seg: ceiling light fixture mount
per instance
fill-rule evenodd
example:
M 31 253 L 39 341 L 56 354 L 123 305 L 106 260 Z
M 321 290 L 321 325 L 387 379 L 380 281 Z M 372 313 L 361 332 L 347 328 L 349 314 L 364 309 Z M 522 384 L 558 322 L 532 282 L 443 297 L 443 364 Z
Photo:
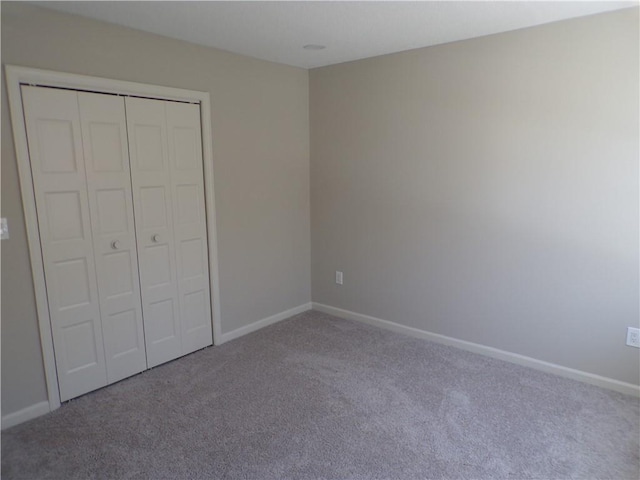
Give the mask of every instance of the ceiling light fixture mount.
M 303 49 L 308 50 L 322 50 L 326 48 L 326 46 L 325 45 L 315 44 L 308 44 L 303 46 Z

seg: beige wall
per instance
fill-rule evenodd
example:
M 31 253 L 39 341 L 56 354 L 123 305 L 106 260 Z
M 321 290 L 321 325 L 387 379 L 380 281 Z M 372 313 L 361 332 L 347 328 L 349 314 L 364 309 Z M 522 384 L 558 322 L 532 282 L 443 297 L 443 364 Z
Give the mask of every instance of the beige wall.
M 2 2 L 2 63 L 33 67 L 204 91 L 211 93 L 222 321 L 222 328 L 225 333 L 260 319 L 310 301 L 308 74 L 306 70 L 274 64 L 65 14 L 56 13 L 26 5 Z M 10 239 L 2 243 L 2 415 L 8 414 L 46 399 L 46 395 L 26 237 L 6 94 L 2 85 L 2 216 L 9 217 Z
M 639 81 L 638 8 L 461 42 L 310 70 L 312 250 L 312 296 L 314 301 L 636 384 L 639 380 L 639 350 L 625 346 L 626 327 L 639 323 L 638 236 Z M 344 286 L 334 284 L 334 270 L 344 270 Z

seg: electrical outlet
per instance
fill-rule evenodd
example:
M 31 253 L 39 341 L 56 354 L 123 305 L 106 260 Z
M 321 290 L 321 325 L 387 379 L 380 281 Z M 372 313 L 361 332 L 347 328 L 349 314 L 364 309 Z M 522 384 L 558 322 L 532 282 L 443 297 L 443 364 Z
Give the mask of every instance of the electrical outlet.
M 341 285 L 343 285 L 343 272 L 339 271 L 336 271 L 335 280 L 336 284 Z
M 640 328 L 628 327 L 627 333 L 626 344 L 626 345 L 638 348 L 640 348 Z

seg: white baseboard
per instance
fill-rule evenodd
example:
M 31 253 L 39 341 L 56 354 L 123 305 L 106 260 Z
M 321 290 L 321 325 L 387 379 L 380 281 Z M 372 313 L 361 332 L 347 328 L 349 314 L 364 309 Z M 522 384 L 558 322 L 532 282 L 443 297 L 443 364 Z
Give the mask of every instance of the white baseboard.
M 43 401 L 12 413 L 2 416 L 1 425 L 2 430 L 6 429 L 19 424 L 43 415 L 50 412 L 50 406 L 48 401 Z
M 240 337 L 293 316 L 312 309 L 312 304 L 309 302 L 257 321 L 243 327 L 233 330 L 230 332 L 222 334 L 219 344 L 221 344 Z
M 617 391 L 622 393 L 640 397 L 640 386 L 606 377 L 566 367 L 518 354 L 483 345 L 454 338 L 403 325 L 374 317 L 338 308 L 316 302 L 312 302 L 313 309 L 332 315 L 361 322 L 411 336 L 436 342 L 513 363 L 605 388 Z

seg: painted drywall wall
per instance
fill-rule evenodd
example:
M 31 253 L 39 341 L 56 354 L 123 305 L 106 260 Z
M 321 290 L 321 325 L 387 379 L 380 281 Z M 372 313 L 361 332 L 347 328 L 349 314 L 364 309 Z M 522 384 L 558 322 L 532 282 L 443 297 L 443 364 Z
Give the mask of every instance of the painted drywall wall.
M 308 74 L 306 70 L 258 60 L 23 4 L 2 2 L 2 63 L 119 79 L 210 92 L 211 97 L 222 322 L 223 334 L 310 301 Z M 46 399 L 46 394 L 25 229 L 6 93 L 2 85 L 2 216 L 9 219 L 10 239 L 2 242 L 2 415 L 8 414 Z
M 638 232 L 639 86 L 638 9 L 636 8 L 471 40 L 310 70 L 312 254 L 312 298 L 317 302 L 627 382 L 639 384 L 639 350 L 625 346 L 626 326 L 639 325 Z M 335 285 L 335 270 L 344 271 L 344 286 Z

